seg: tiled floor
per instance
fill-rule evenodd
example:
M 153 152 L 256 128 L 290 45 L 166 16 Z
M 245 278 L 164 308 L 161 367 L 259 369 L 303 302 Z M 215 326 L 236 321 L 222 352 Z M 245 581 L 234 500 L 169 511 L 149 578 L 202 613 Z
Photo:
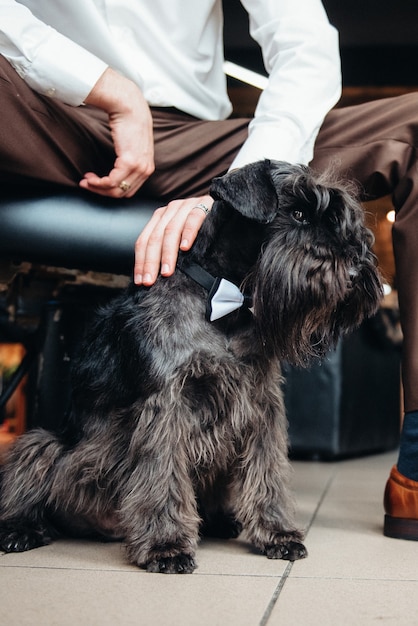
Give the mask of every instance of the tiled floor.
M 395 452 L 335 463 L 296 462 L 294 479 L 300 522 L 308 528 L 306 540 L 309 558 L 292 564 L 282 561 L 271 561 L 254 553 L 244 541 L 204 541 L 197 552 L 198 568 L 193 575 L 151 575 L 127 564 L 120 544 L 97 544 L 89 542 L 61 540 L 48 547 L 21 554 L 0 556 L 0 625 L 9 626 L 115 626 L 135 625 L 146 626 L 273 626 L 293 624 L 297 626 L 360 626 L 379 623 L 412 626 L 418 624 L 418 543 L 388 539 L 382 536 L 382 494 L 391 465 L 396 459 Z

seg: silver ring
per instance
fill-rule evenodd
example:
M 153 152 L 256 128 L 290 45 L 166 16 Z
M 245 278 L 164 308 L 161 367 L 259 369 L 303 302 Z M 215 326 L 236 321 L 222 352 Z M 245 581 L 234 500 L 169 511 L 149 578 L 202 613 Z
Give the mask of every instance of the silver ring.
M 210 210 L 204 203 L 200 203 L 193 207 L 193 209 L 197 208 L 202 210 L 205 214 L 206 216 L 210 211 Z
M 131 186 L 127 181 L 123 180 L 119 185 L 119 188 L 124 192 L 128 192 L 131 187 Z

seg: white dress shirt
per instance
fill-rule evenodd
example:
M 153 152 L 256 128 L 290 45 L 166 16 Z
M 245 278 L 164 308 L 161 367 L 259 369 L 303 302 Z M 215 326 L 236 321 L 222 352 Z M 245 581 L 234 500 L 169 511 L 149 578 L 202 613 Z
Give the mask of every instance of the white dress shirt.
M 0 0 L 0 53 L 7 58 L 19 74 L 34 90 L 74 106 L 80 106 L 104 70 L 110 66 L 136 82 L 151 106 L 172 106 L 199 118 L 207 120 L 225 119 L 230 115 L 232 107 L 228 98 L 223 70 L 223 20 L 221 0 L 19 0 Z M 262 158 L 271 158 L 306 163 L 312 159 L 314 141 L 324 117 L 340 96 L 341 84 L 337 32 L 329 23 L 320 0 L 241 0 L 249 14 L 251 35 L 261 47 L 269 81 L 259 100 L 254 119 L 250 124 L 248 138 L 231 167 L 238 167 Z

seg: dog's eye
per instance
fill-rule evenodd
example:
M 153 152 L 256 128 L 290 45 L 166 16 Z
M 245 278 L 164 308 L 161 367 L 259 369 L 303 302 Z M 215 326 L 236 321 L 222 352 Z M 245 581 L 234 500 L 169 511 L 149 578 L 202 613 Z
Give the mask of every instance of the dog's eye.
M 298 222 L 302 224 L 308 224 L 308 220 L 307 220 L 305 215 L 304 212 L 298 209 L 295 209 L 292 214 L 293 218 Z

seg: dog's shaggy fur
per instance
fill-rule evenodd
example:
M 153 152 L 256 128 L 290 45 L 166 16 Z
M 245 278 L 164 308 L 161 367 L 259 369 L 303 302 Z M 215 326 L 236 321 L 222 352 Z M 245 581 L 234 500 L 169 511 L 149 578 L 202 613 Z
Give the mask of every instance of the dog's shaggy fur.
M 73 368 L 71 428 L 61 437 L 40 429 L 26 433 L 16 442 L 2 471 L 0 514 L 0 547 L 7 552 L 26 550 L 46 544 L 61 533 L 124 539 L 129 561 L 152 572 L 193 572 L 198 535 L 204 531 L 235 537 L 243 528 L 249 541 L 270 558 L 296 559 L 306 556 L 301 533 L 295 526 L 290 492 L 285 411 L 282 398 L 279 359 L 302 365 L 325 354 L 342 333 L 348 332 L 376 311 L 381 295 L 381 285 L 371 247 L 373 237 L 363 224 L 363 210 L 343 186 L 316 179 L 308 168 L 265 160 L 214 180 L 211 192 L 216 201 L 188 258 L 212 274 L 238 284 L 252 299 L 252 310 L 244 307 L 211 324 L 205 317 L 207 291 L 180 269 L 170 278 L 160 278 L 152 288 L 131 287 L 99 312 L 81 347 L 80 356 Z

